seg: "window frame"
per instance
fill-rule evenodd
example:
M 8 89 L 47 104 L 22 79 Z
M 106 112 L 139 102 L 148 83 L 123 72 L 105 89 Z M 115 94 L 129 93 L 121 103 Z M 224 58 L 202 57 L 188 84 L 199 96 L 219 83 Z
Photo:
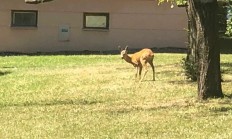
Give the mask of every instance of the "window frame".
M 109 13 L 104 12 L 106 13 L 101 12 L 103 13 L 93 12 L 84 12 L 83 15 L 83 29 L 87 29 L 102 30 L 109 30 L 109 27 L 110 17 Z M 106 18 L 106 26 L 104 27 L 89 27 L 87 26 L 87 22 L 86 19 L 87 21 L 87 16 L 105 16 Z
M 34 28 L 38 27 L 38 11 L 36 10 L 11 10 L 11 27 L 33 27 L 31 28 L 36 27 Z M 30 24 L 26 25 L 27 24 L 23 25 L 20 25 L 16 23 L 15 23 L 14 19 L 15 21 L 15 13 L 34 13 L 36 17 L 35 18 L 35 24 L 28 25 Z

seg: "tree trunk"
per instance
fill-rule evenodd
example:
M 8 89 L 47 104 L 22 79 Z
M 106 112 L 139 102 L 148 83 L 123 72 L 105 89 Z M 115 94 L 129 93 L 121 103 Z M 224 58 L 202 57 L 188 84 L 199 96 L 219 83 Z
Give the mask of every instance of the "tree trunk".
M 192 13 L 191 15 L 191 10 L 190 6 L 187 6 L 186 9 L 186 11 L 188 19 L 188 44 L 187 59 L 188 60 L 192 58 L 193 58 L 194 63 L 195 62 L 197 61 L 196 53 L 195 49 L 196 51 L 195 45 L 196 47 L 196 32 L 197 34 L 196 27 L 196 22 L 194 22 L 195 18 L 193 15 Z
M 197 77 L 198 87 L 198 99 L 203 100 L 209 98 L 214 98 L 223 97 L 221 86 L 221 82 L 220 61 L 220 49 L 217 44 L 218 40 L 217 19 L 217 0 L 189 0 L 189 11 L 191 22 L 190 26 L 192 33 L 192 38 L 196 41 L 193 41 L 194 53 L 196 54 L 195 57 L 198 64 L 198 73 Z
M 196 81 L 197 79 L 197 67 L 198 59 L 196 51 L 197 50 L 196 45 L 196 35 L 197 35 L 195 18 L 193 14 L 191 14 L 191 10 L 190 6 L 187 6 L 186 9 L 186 11 L 188 19 L 188 37 L 187 54 L 185 64 L 185 68 L 187 68 L 187 75 L 192 81 Z

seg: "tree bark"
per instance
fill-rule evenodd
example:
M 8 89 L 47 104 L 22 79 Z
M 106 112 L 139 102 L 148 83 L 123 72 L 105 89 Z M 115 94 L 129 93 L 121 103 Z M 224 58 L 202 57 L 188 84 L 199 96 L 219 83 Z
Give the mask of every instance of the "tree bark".
M 197 61 L 196 53 L 195 49 L 196 51 L 196 32 L 197 34 L 196 27 L 196 22 L 194 22 L 195 18 L 193 14 L 191 14 L 191 8 L 192 7 L 188 6 L 186 7 L 186 11 L 188 19 L 188 45 L 187 60 L 190 60 L 188 59 L 193 58 L 194 63 L 195 62 Z
M 192 45 L 193 45 L 196 60 L 198 64 L 198 73 L 197 77 L 198 87 L 198 99 L 203 100 L 210 98 L 218 98 L 223 96 L 221 85 L 220 59 L 220 49 L 217 44 L 218 40 L 217 17 L 217 8 L 218 10 L 217 0 L 189 0 L 189 8 L 190 20 L 192 20 L 190 25 L 192 37 L 194 40 Z
M 187 50 L 187 54 L 185 64 L 185 66 L 189 66 L 186 68 L 188 68 L 186 72 L 187 72 L 188 79 L 189 77 L 192 81 L 196 81 L 197 79 L 197 67 L 198 59 L 196 51 L 197 50 L 196 45 L 196 34 L 197 36 L 195 17 L 191 12 L 191 8 L 192 7 L 188 6 L 186 7 L 186 11 L 188 19 L 188 39 Z

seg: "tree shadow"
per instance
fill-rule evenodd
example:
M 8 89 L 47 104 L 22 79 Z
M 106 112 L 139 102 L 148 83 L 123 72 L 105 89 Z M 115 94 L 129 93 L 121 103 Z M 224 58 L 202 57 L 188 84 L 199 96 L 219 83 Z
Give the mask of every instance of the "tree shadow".
M 232 94 L 224 94 L 224 98 L 220 101 L 217 103 L 219 104 L 214 107 L 211 107 L 209 110 L 212 112 L 216 113 L 214 114 L 224 113 L 230 111 L 232 111 L 232 107 L 231 103 L 232 104 L 231 100 L 232 98 Z
M 232 99 L 232 93 L 230 94 L 224 94 L 224 98 Z
M 229 62 L 225 63 L 221 63 L 221 65 L 225 67 L 229 67 L 232 68 L 232 63 L 227 63 Z
M 54 100 L 48 101 L 32 102 L 28 102 L 16 103 L 0 104 L 0 108 L 7 107 L 22 107 L 39 106 L 48 106 L 65 105 L 92 105 L 100 103 L 103 103 L 103 101 L 93 100 L 88 100 L 82 99 L 78 100 L 72 99 L 67 99 L 63 100 Z
M 210 112 L 211 111 L 215 113 L 221 113 L 231 111 L 232 109 L 231 107 L 221 106 L 223 107 L 218 107 L 210 108 Z
M 222 77 L 222 83 L 227 83 L 232 82 L 232 79 L 223 79 Z
M 183 85 L 184 84 L 191 84 L 196 83 L 196 82 L 188 80 L 177 80 L 179 81 L 174 80 L 172 81 L 168 81 L 168 83 L 175 84 Z
M 13 72 L 7 71 L 0 71 L 0 76 L 4 76 L 9 74 Z
M 223 68 L 222 73 L 231 74 L 232 74 L 232 63 L 221 63 L 221 67 L 227 68 L 225 69 L 224 70 Z

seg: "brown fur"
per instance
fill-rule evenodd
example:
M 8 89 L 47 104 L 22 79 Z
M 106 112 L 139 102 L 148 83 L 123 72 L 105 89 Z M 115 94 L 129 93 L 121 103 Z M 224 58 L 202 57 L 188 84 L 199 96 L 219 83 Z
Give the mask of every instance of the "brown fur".
M 127 52 L 128 52 L 128 48 L 126 45 L 126 47 L 123 51 L 121 48 L 121 58 L 125 60 L 127 62 L 133 65 L 137 69 L 136 72 L 135 76 L 137 77 L 138 71 L 139 73 L 139 77 L 141 82 L 143 80 L 145 76 L 148 71 L 148 67 L 147 64 L 148 62 L 151 66 L 153 71 L 153 81 L 155 81 L 155 68 L 153 63 L 154 55 L 154 54 L 151 49 L 146 48 L 141 50 L 140 51 L 133 54 L 128 55 Z M 145 71 L 144 74 L 142 78 L 141 77 L 142 70 L 144 67 Z

